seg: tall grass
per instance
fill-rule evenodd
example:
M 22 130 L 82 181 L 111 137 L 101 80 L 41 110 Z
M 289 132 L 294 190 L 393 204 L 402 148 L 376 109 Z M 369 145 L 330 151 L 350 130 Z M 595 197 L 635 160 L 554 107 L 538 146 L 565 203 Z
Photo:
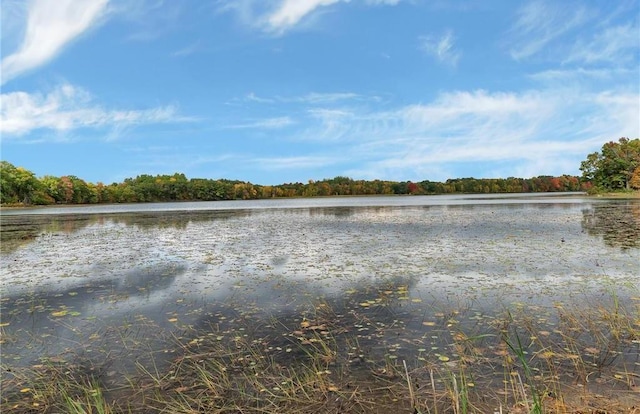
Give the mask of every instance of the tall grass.
M 388 325 L 363 331 L 364 326 L 375 327 L 376 310 L 347 313 L 324 302 L 317 303 L 312 309 L 292 319 L 275 318 L 223 335 L 212 325 L 186 330 L 184 335 L 173 337 L 171 359 L 156 359 L 153 353 L 137 362 L 137 373 L 128 377 L 128 382 L 115 386 L 102 366 L 109 365 L 84 360 L 79 356 L 22 368 L 3 366 L 1 412 L 92 413 L 107 414 L 125 412 L 190 413 L 372 413 L 403 412 L 445 414 L 458 414 L 494 412 L 577 413 L 583 410 L 623 413 L 640 400 L 635 387 L 640 378 L 637 356 L 640 352 L 640 302 L 627 306 L 615 295 L 588 306 L 556 306 L 546 310 L 516 306 L 478 326 L 449 323 L 433 326 L 429 322 L 418 335 L 405 327 L 389 332 Z M 626 406 L 615 395 L 628 397 Z M 427 340 L 436 336 L 436 343 L 429 345 Z

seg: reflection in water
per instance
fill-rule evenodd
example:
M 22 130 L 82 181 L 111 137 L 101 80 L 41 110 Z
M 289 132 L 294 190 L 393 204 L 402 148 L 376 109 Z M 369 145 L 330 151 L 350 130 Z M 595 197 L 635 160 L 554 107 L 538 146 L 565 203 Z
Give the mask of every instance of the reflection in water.
M 603 236 L 608 245 L 638 247 L 640 212 L 638 203 L 597 203 L 587 211 L 581 203 L 500 204 L 496 202 L 477 205 L 327 207 L 220 211 L 175 211 L 81 215 L 15 215 L 2 218 L 3 297 L 1 301 L 4 330 L 14 342 L 3 344 L 3 352 L 15 352 L 24 363 L 43 355 L 86 346 L 88 338 L 115 325 L 139 340 L 152 331 L 176 332 L 177 326 L 204 326 L 215 322 L 222 326 L 238 318 L 229 316 L 232 312 L 268 328 L 272 314 L 296 324 L 310 304 L 325 299 L 348 326 L 358 324 L 364 332 L 377 326 L 383 336 L 361 337 L 364 346 L 383 348 L 411 328 L 418 334 L 435 323 L 445 325 L 459 318 L 442 311 L 449 300 L 477 312 L 495 312 L 504 303 L 531 298 L 548 303 L 587 285 L 606 268 L 607 276 L 631 279 L 632 254 L 594 242 L 594 236 Z M 129 320 L 144 320 L 149 325 L 132 332 Z M 25 349 L 31 338 L 38 338 L 38 347 Z M 434 307 L 443 315 L 434 318 Z M 105 343 L 107 348 L 123 342 Z M 430 346 L 441 346 L 436 338 Z M 403 348 L 395 352 L 414 352 Z
M 140 213 L 106 214 L 88 214 L 40 215 L 12 215 L 2 216 L 0 222 L 0 252 L 6 254 L 15 251 L 18 247 L 27 245 L 38 237 L 64 233 L 68 234 L 77 232 L 91 225 L 122 224 L 129 227 L 137 227 L 143 229 L 169 229 L 184 230 L 190 223 L 194 223 L 245 217 L 252 214 L 252 210 L 235 210 L 231 211 L 168 211 Z
M 153 303 L 159 295 L 169 290 L 177 278 L 187 270 L 186 265 L 177 263 L 140 267 L 123 274 L 109 275 L 109 270 L 96 268 L 95 277 L 86 283 L 61 290 L 38 290 L 22 294 L 5 295 L 0 301 L 4 334 L 3 357 L 5 361 L 14 357 L 19 358 L 20 363 L 29 364 L 46 355 L 55 355 L 71 350 L 75 353 L 91 343 L 90 336 L 95 334 L 95 329 L 102 329 L 110 325 L 109 321 L 129 310 L 134 310 L 146 303 Z M 84 344 L 77 347 L 69 347 L 70 344 Z M 122 320 L 117 320 L 116 325 L 124 324 Z M 121 352 L 116 345 L 112 350 Z
M 337 217 L 347 217 L 351 216 L 355 213 L 356 207 L 317 207 L 315 208 L 310 208 L 308 213 L 312 216 L 319 215 L 327 215 Z
M 635 201 L 624 201 L 622 202 L 613 202 L 609 203 L 595 204 L 589 209 L 583 210 L 582 226 L 590 235 L 601 236 L 607 245 L 614 247 L 620 247 L 624 249 L 635 248 L 640 247 L 640 203 Z
M 532 308 L 543 331 L 561 343 L 561 335 L 556 336 L 556 305 L 575 300 L 588 305 L 595 303 L 592 289 L 605 291 L 619 281 L 637 281 L 635 251 L 615 249 L 593 240 L 610 232 L 624 232 L 625 247 L 638 247 L 639 205 L 631 203 L 598 204 L 583 212 L 584 204 L 487 204 L 481 205 L 377 207 L 337 207 L 218 211 L 6 217 L 2 221 L 3 238 L 12 248 L 3 247 L 2 325 L 3 361 L 12 366 L 28 365 L 41 356 L 76 356 L 84 353 L 98 364 L 113 359 L 110 372 L 124 373 L 137 363 L 146 364 L 135 352 L 154 351 L 149 367 L 157 367 L 162 359 L 173 360 L 177 351 L 188 346 L 198 352 L 203 339 L 235 349 L 238 340 L 253 341 L 275 360 L 286 363 L 292 356 L 305 357 L 300 341 L 313 341 L 327 328 L 349 353 L 349 363 L 361 364 L 368 374 L 378 361 L 411 361 L 415 356 L 436 364 L 458 358 L 454 351 L 460 333 L 480 339 L 474 343 L 489 355 L 499 351 L 501 336 L 493 334 L 503 312 L 522 309 L 523 317 L 530 317 Z M 625 304 L 636 292 L 626 294 L 616 287 L 616 303 Z M 620 360 L 637 354 L 637 347 L 628 351 L 622 348 Z M 183 348 L 175 347 L 176 338 L 182 340 Z M 500 387 L 501 371 L 495 383 Z M 587 341 L 582 348 L 594 346 Z
M 26 245 L 33 241 L 39 236 L 44 234 L 63 233 L 69 233 L 80 230 L 96 220 L 97 218 L 85 215 L 84 216 L 74 215 L 48 216 L 14 215 L 0 216 L 0 252 L 4 254 L 9 253 L 17 249 L 18 247 Z
M 344 218 L 356 215 L 361 216 L 365 215 L 370 217 L 379 216 L 377 217 L 387 216 L 397 211 L 398 207 L 386 206 L 369 206 L 365 207 L 317 207 L 308 209 L 310 216 L 332 216 L 338 218 L 344 217 Z M 415 209 L 416 207 L 407 206 L 402 208 L 405 210 Z M 431 206 L 424 206 L 424 208 L 428 208 Z

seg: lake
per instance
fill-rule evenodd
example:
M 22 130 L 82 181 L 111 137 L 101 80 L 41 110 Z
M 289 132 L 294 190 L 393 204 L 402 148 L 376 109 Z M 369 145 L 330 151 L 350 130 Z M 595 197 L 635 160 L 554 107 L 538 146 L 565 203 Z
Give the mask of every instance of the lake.
M 586 305 L 623 307 L 638 325 L 640 272 L 640 200 L 610 200 L 587 198 L 579 194 L 514 194 L 387 197 L 359 197 L 56 207 L 3 210 L 1 218 L 2 305 L 2 368 L 11 371 L 49 361 L 69 361 L 80 358 L 104 369 L 105 385 L 120 384 L 142 366 L 170 364 L 177 354 L 176 341 L 197 341 L 204 330 L 221 342 L 240 337 L 271 338 L 265 348 L 277 355 L 293 354 L 289 337 L 317 319 L 318 309 L 331 308 L 335 319 L 359 341 L 358 349 L 367 349 L 367 358 L 358 353 L 362 361 L 411 360 L 413 364 L 454 362 L 461 354 L 447 334 L 481 335 L 486 352 L 497 354 L 498 345 L 487 337 L 507 315 L 524 318 L 534 312 L 536 328 L 567 348 L 566 332 L 560 329 L 564 309 L 580 309 Z M 597 348 L 597 358 L 613 358 L 608 366 L 612 376 L 623 371 L 633 378 L 640 376 L 639 339 L 632 337 L 605 356 L 596 336 L 582 344 L 583 348 Z M 618 392 L 625 387 L 611 379 L 609 388 Z

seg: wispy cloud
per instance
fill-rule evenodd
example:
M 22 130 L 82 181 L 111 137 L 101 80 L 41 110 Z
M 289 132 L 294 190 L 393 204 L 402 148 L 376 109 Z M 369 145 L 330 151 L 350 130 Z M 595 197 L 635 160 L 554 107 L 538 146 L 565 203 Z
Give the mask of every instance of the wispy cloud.
M 63 84 L 47 94 L 19 92 L 13 92 L 1 95 L 2 105 L 0 113 L 0 131 L 3 135 L 3 139 L 21 136 L 40 129 L 62 132 L 83 128 L 102 128 L 106 127 L 115 129 L 138 125 L 160 123 L 190 121 L 194 120 L 179 115 L 177 110 L 173 105 L 142 110 L 113 110 L 105 109 L 94 103 L 92 97 L 87 91 L 69 84 Z
M 34 0 L 29 6 L 27 11 L 28 15 L 22 43 L 16 51 L 2 59 L 1 65 L 2 79 L 3 84 L 27 71 L 35 68 L 47 62 L 62 50 L 64 46 L 97 23 L 105 13 L 107 8 L 108 0 L 88 0 L 84 1 L 66 0 Z
M 319 8 L 328 6 L 345 0 L 307 0 L 303 1 L 297 0 L 283 0 L 275 10 L 266 16 L 264 20 L 266 24 L 267 29 L 274 32 L 281 33 L 294 26 L 300 22 L 303 18 Z
M 172 53 L 172 56 L 177 57 L 181 57 L 190 55 L 196 52 L 197 52 L 200 47 L 200 42 L 195 42 L 178 50 Z
M 637 21 L 623 25 L 608 27 L 601 31 L 595 33 L 591 39 L 587 40 L 578 40 L 563 63 L 573 63 L 575 62 L 587 64 L 600 63 L 606 63 L 618 65 L 627 64 L 633 62 L 637 68 L 638 60 L 638 52 L 640 49 L 640 28 Z
M 339 101 L 349 100 L 356 99 L 360 97 L 360 95 L 353 93 L 317 93 L 313 92 L 306 95 L 299 97 L 293 98 L 289 98 L 290 101 L 294 101 L 306 103 L 311 104 L 322 104 L 331 103 Z
M 516 21 L 508 32 L 511 57 L 517 60 L 530 58 L 537 55 L 547 60 L 553 60 L 564 65 L 569 64 L 592 65 L 611 65 L 619 68 L 631 64 L 637 65 L 640 42 L 638 35 L 640 31 L 637 18 L 637 2 L 621 2 L 608 14 L 601 10 L 592 9 L 582 4 L 578 5 L 571 3 L 540 0 L 526 4 L 518 10 Z M 611 24 L 616 20 L 618 24 Z
M 234 12 L 244 24 L 275 35 L 281 35 L 294 28 L 303 24 L 323 10 L 327 10 L 330 6 L 340 3 L 347 3 L 352 0 L 278 0 L 269 2 L 249 0 L 223 1 L 219 8 L 219 12 Z M 402 0 L 364 0 L 363 3 L 369 6 L 395 6 Z
M 541 52 L 554 40 L 587 22 L 591 17 L 591 12 L 583 6 L 577 6 L 563 2 L 533 1 L 520 8 L 517 14 L 517 19 L 508 34 L 511 44 L 511 57 L 517 60 L 528 58 Z
M 325 142 L 334 142 L 345 138 L 349 138 L 352 131 L 353 124 L 348 119 L 355 120 L 355 115 L 353 112 L 341 109 L 325 108 L 316 108 L 307 110 L 307 114 L 312 118 L 320 122 L 320 125 L 314 125 L 307 129 L 305 133 L 301 134 L 300 138 Z
M 232 125 L 228 125 L 223 128 L 227 129 L 277 129 L 284 128 L 295 123 L 291 118 L 287 116 L 282 117 L 268 118 L 245 123 L 236 124 Z
M 371 99 L 355 93 L 349 92 L 339 92 L 323 93 L 311 92 L 305 95 L 299 96 L 281 96 L 269 97 L 259 96 L 252 92 L 245 96 L 245 100 L 247 101 L 259 103 L 301 103 L 313 105 L 317 105 L 333 103 L 340 101 L 344 101 L 362 99 Z
M 572 84 L 576 87 L 587 89 L 598 90 L 610 87 L 612 82 L 616 82 L 620 85 L 638 85 L 638 68 L 625 68 L 617 67 L 610 67 L 588 68 L 581 67 L 561 69 L 549 69 L 529 75 L 529 78 L 544 85 L 546 87 L 554 87 L 565 88 Z
M 450 29 L 441 36 L 423 36 L 419 37 L 420 45 L 420 49 L 440 62 L 455 67 L 461 57 L 461 52 L 455 49 L 454 44 L 455 39 L 452 31 Z
M 446 179 L 450 165 L 493 163 L 493 168 L 479 175 L 514 176 L 528 172 L 559 174 L 575 171 L 587 152 L 598 148 L 604 140 L 624 136 L 637 136 L 640 132 L 637 115 L 640 110 L 640 97 L 637 92 L 621 91 L 616 93 L 556 88 L 518 92 L 461 91 L 444 93 L 430 103 L 409 105 L 386 111 L 368 111 L 362 108 L 342 109 L 323 108 L 308 110 L 309 119 L 303 132 L 295 132 L 293 140 L 306 139 L 334 149 L 337 155 L 347 153 L 351 155 L 351 162 L 363 166 L 350 172 L 360 177 L 378 178 L 382 177 Z M 502 163 L 510 165 L 499 170 L 494 166 Z
M 116 15 L 132 24 L 132 31 L 124 36 L 127 40 L 137 42 L 150 42 L 158 39 L 180 28 L 180 19 L 183 15 L 186 4 L 178 1 L 154 0 L 108 0 L 111 2 L 110 7 L 112 14 Z M 205 7 L 204 3 L 199 3 L 194 7 Z
M 246 100 L 248 101 L 260 103 L 271 103 L 275 102 L 275 100 L 270 98 L 265 98 L 257 96 L 255 93 L 252 92 L 246 95 Z
M 256 166 L 263 170 L 301 169 L 323 167 L 337 163 L 339 160 L 334 157 L 324 156 L 294 156 L 290 157 L 260 157 L 250 160 L 250 164 Z

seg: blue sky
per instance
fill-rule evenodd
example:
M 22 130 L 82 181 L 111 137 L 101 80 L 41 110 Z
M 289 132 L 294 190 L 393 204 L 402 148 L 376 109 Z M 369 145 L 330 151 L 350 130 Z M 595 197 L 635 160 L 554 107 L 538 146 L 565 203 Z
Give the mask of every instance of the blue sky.
M 75 175 L 88 181 L 109 183 L 142 174 L 184 173 L 190 178 L 228 178 L 267 184 L 314 180 L 342 175 L 357 179 L 432 180 L 472 176 L 479 178 L 572 174 L 579 175 L 579 163 L 609 140 L 640 137 L 640 0 L 600 1 L 422 0 L 2 0 L 1 158 L 41 175 Z

